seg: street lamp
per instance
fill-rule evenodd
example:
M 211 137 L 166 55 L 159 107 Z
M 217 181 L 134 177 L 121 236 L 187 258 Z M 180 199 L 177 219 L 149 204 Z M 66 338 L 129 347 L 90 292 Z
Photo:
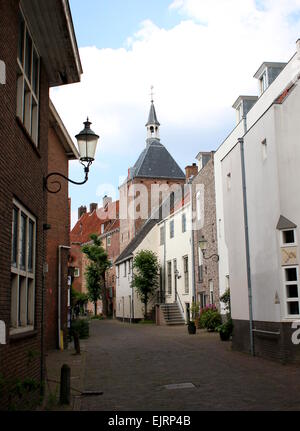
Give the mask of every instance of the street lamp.
M 44 186 L 47 191 L 54 194 L 58 193 L 61 189 L 61 185 L 59 181 L 53 181 L 50 183 L 58 185 L 58 189 L 54 191 L 48 188 L 48 183 L 49 179 L 55 176 L 60 177 L 75 185 L 81 185 L 85 184 L 88 180 L 89 169 L 95 159 L 95 155 L 99 136 L 92 131 L 90 127 L 91 123 L 87 117 L 87 122 L 84 122 L 85 128 L 76 136 L 80 157 L 80 162 L 84 167 L 85 179 L 81 182 L 76 182 L 68 178 L 64 175 L 60 173 L 56 172 L 51 173 L 47 175 L 44 179 Z
M 205 257 L 206 252 L 208 243 L 204 236 L 202 236 L 201 240 L 199 242 L 200 249 L 201 249 L 204 260 L 209 260 L 211 259 L 216 262 L 219 262 L 219 255 L 215 254 L 214 254 L 209 257 Z

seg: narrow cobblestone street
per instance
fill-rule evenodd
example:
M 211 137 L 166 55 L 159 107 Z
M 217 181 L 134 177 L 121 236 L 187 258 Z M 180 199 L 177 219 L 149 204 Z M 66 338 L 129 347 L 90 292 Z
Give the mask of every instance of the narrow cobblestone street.
M 186 327 L 158 327 L 154 325 L 131 325 L 113 321 L 93 321 L 91 325 L 91 337 L 85 342 L 86 362 L 84 381 L 84 389 L 88 391 L 104 391 L 103 396 L 82 398 L 76 408 L 85 411 L 163 411 L 240 410 L 300 410 L 300 368 L 293 366 L 286 366 L 232 351 L 229 343 L 221 343 L 217 334 L 200 333 L 195 336 L 188 336 Z M 192 383 L 196 388 L 167 390 L 164 385 Z

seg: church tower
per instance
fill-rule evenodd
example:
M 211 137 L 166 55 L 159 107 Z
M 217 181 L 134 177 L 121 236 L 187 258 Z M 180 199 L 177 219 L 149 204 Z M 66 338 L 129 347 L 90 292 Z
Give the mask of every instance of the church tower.
M 138 158 L 134 166 L 128 169 L 128 176 L 125 182 L 120 188 L 120 251 L 122 252 L 136 235 L 142 226 L 151 215 L 156 208 L 152 208 L 152 198 L 151 193 L 153 189 L 153 185 L 158 186 L 166 185 L 170 186 L 174 184 L 181 185 L 185 183 L 186 177 L 182 170 L 174 159 L 165 147 L 160 141 L 160 124 L 158 120 L 154 104 L 152 92 L 150 110 L 148 120 L 146 125 L 147 133 L 146 146 Z M 147 195 L 143 200 L 141 194 Z M 141 207 L 145 208 L 147 209 L 141 212 Z

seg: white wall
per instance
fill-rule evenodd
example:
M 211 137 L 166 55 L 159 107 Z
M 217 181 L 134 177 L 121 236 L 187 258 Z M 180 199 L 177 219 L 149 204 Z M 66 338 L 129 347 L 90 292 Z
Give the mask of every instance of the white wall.
M 134 252 L 134 256 L 119 265 L 120 269 L 120 275 L 117 280 L 116 289 L 116 318 L 127 319 L 133 318 L 136 319 L 144 319 L 144 307 L 138 295 L 136 290 L 131 288 L 132 275 L 129 271 L 129 261 L 134 259 L 134 257 L 140 250 L 150 250 L 156 253 L 158 252 L 158 237 L 157 226 L 155 226 L 148 234 Z M 154 304 L 153 300 L 148 303 L 148 311 L 150 312 Z M 126 278 L 124 275 L 124 266 L 126 262 L 127 267 Z
M 166 255 L 164 260 L 164 246 L 159 246 L 159 255 L 161 266 L 164 266 L 164 261 L 166 262 L 165 275 L 166 303 L 175 303 L 175 291 L 174 260 L 177 259 L 177 268 L 181 277 L 177 280 L 177 292 L 180 298 L 179 307 L 184 318 L 186 319 L 186 304 L 192 306 L 193 298 L 193 282 L 192 273 L 193 269 L 192 254 L 192 245 L 191 240 L 192 236 L 191 225 L 191 205 L 187 204 L 186 206 L 175 212 L 174 216 L 166 218 L 163 222 L 158 225 L 158 230 L 165 225 L 166 231 Z M 189 275 L 189 293 L 185 294 L 184 275 L 184 265 L 183 258 L 188 255 Z M 167 277 L 167 262 L 172 260 L 172 294 L 168 296 Z M 185 212 L 187 223 L 187 230 L 184 234 L 182 231 L 182 216 Z M 174 220 L 174 238 L 170 239 L 170 233 L 169 226 L 171 220 Z M 181 307 L 182 303 L 183 310 Z
M 238 203 L 232 202 L 232 215 L 228 206 L 225 202 L 223 182 L 227 180 L 223 176 L 222 169 L 228 170 L 230 164 L 229 159 L 233 165 L 234 169 L 240 170 L 238 155 L 234 153 L 239 151 L 239 146 L 233 150 L 239 139 L 245 135 L 246 128 L 251 131 L 245 136 L 246 171 L 250 212 L 250 217 L 260 217 L 260 208 L 264 208 L 269 200 L 269 193 L 273 190 L 278 177 L 280 190 L 290 184 L 289 163 L 295 163 L 294 167 L 297 172 L 294 147 L 297 134 L 297 121 L 292 128 L 289 122 L 294 115 L 299 117 L 299 108 L 295 100 L 293 108 L 288 108 L 286 103 L 279 108 L 275 106 L 274 110 L 280 111 L 283 118 L 269 118 L 267 112 L 265 120 L 260 120 L 279 95 L 295 81 L 300 72 L 300 41 L 297 45 L 297 52 L 272 84 L 261 96 L 257 102 L 247 115 L 246 122 L 241 121 L 219 148 L 215 154 L 216 211 L 218 230 L 218 251 L 220 256 L 219 273 L 220 295 L 226 290 L 226 276 L 230 275 L 230 288 L 237 289 L 233 285 L 243 274 L 237 275 L 236 266 L 229 263 L 228 245 L 233 233 L 231 225 L 227 228 L 226 238 L 224 221 L 226 204 L 227 217 L 236 217 L 234 210 Z M 275 119 L 277 126 L 283 127 L 282 131 L 276 130 L 276 135 L 281 137 L 277 147 L 280 153 L 277 157 L 282 160 L 289 156 L 291 160 L 278 167 L 277 179 L 271 167 L 265 182 L 259 183 L 252 180 L 261 178 L 262 174 L 256 164 L 258 157 L 261 162 L 261 142 L 268 134 L 268 139 L 272 142 L 272 122 L 274 128 Z M 259 286 L 263 284 L 265 277 L 269 279 L 273 285 L 275 277 L 278 281 L 278 273 L 275 269 L 275 265 L 278 264 L 271 250 L 266 250 L 265 245 L 257 243 L 258 253 L 264 251 L 267 268 L 262 266 L 262 261 L 255 256 L 252 270 L 257 272 L 253 279 Z M 260 298 L 254 298 L 256 318 L 267 316 L 271 319 L 279 318 L 281 312 L 277 309 L 271 311 L 269 306 L 273 291 Z M 250 229 L 250 243 L 256 241 L 258 234 L 267 231 L 267 237 L 270 241 L 270 232 L 267 227 L 261 226 L 254 231 Z M 241 298 L 241 304 L 236 303 L 235 314 L 241 318 L 247 315 L 245 298 Z M 280 196 L 281 211 L 289 211 L 289 207 L 294 205 L 289 212 L 295 214 L 295 205 L 291 201 L 290 197 L 286 197 L 286 205 L 283 205 L 284 196 Z M 276 196 L 273 196 L 273 200 L 268 213 L 270 223 L 272 223 L 276 211 Z M 290 156 L 285 153 L 287 137 L 291 136 Z M 269 157 L 274 159 L 269 164 L 275 163 L 275 152 L 272 148 Z M 295 176 L 292 189 L 300 182 Z M 233 187 L 237 187 L 234 181 L 239 179 L 233 176 L 232 181 Z M 271 246 L 274 252 L 275 242 L 274 237 L 271 242 Z M 297 99 L 293 93 L 288 97 Z M 286 127 L 282 126 L 284 117 Z M 236 201 L 241 197 L 239 191 Z M 260 197 L 256 194 L 264 191 Z M 289 191 L 284 195 L 290 195 Z M 240 255 L 236 261 L 240 261 Z M 258 149 L 257 154 L 254 149 Z

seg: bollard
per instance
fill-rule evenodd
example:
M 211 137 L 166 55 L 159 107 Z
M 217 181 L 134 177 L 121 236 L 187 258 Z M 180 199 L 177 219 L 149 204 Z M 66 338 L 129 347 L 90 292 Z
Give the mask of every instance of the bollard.
M 60 393 L 60 404 L 65 405 L 69 405 L 70 403 L 70 386 L 71 370 L 69 366 L 65 364 L 65 365 L 62 366 L 61 371 Z
M 80 353 L 80 343 L 79 336 L 78 332 L 74 332 L 73 336 L 74 338 L 74 347 L 77 355 L 80 355 L 81 351 Z

